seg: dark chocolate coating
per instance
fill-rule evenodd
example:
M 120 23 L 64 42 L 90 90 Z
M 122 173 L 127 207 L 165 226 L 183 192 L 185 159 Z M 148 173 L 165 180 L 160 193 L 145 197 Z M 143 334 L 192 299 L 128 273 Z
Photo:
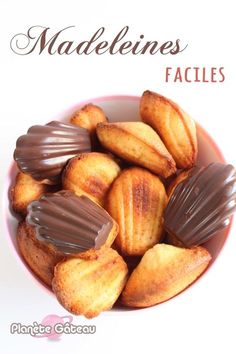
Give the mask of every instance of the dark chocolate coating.
M 56 121 L 53 121 L 43 126 L 39 125 L 32 126 L 28 131 L 26 135 L 19 137 L 16 143 L 16 148 L 14 154 L 14 158 L 20 170 L 31 175 L 35 180 L 43 180 L 47 179 L 55 183 L 58 181 L 61 172 L 67 161 L 78 154 L 91 151 L 91 145 L 89 133 L 86 129 L 77 126 Z
M 67 191 L 61 191 L 56 193 L 49 193 L 44 195 L 37 201 L 32 202 L 28 207 L 27 222 L 36 228 L 36 235 L 38 240 L 50 242 L 61 251 L 67 254 L 85 251 L 91 248 L 100 248 L 106 242 L 113 225 L 113 220 L 107 212 L 102 208 L 85 196 L 78 197 L 73 192 Z
M 213 163 L 206 167 L 193 170 L 189 177 L 183 181 L 176 187 L 164 213 L 164 226 L 166 231 L 171 235 L 175 237 L 186 247 L 190 247 L 202 244 L 211 238 L 219 231 L 227 226 L 230 221 L 230 217 L 236 209 L 236 170 L 232 165 L 228 165 L 217 163 Z

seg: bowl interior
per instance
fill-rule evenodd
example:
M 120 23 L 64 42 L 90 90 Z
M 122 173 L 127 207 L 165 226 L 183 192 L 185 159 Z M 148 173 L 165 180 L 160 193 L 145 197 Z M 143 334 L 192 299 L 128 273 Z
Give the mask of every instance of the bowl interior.
M 48 121 L 53 120 L 70 121 L 68 119 L 75 110 L 87 103 L 93 102 L 103 108 L 110 122 L 123 121 L 136 121 L 140 120 L 139 113 L 139 97 L 127 96 L 110 96 L 112 97 L 107 97 L 92 99 L 78 104 L 52 118 L 49 118 Z M 24 262 L 19 252 L 16 241 L 16 229 L 18 221 L 15 215 L 12 214 L 9 207 L 9 192 L 17 172 L 16 165 L 12 162 L 9 169 L 6 180 L 4 198 L 5 219 L 7 230 L 7 237 L 9 238 L 10 244 L 17 259 L 27 272 L 30 277 L 40 285 L 40 284 L 51 293 L 52 293 L 46 285 L 39 280 Z M 202 166 L 207 165 L 212 162 L 225 162 L 220 150 L 212 139 L 203 128 L 197 125 L 197 130 L 199 149 L 198 159 L 197 164 Z M 212 239 L 207 242 L 204 246 L 208 249 L 212 256 L 212 260 L 211 264 L 214 262 L 222 248 L 229 232 L 230 226 L 220 232 Z M 40 124 L 40 122 L 32 122 L 32 124 Z

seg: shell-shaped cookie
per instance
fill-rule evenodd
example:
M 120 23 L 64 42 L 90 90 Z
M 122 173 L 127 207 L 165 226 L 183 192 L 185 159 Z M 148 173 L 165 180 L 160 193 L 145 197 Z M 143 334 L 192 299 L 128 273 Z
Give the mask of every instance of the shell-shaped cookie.
M 113 249 L 108 248 L 100 252 L 94 251 L 92 256 L 90 251 L 88 257 L 86 257 L 86 251 L 83 255 L 63 261 L 55 267 L 53 283 L 53 289 L 60 303 L 69 311 L 77 315 L 83 315 L 88 318 L 92 318 L 99 315 L 102 311 L 109 310 L 118 298 L 126 283 L 128 271 L 126 264 L 120 255 Z
M 21 172 L 19 172 L 16 177 L 14 185 L 11 190 L 10 196 L 12 209 L 17 213 L 24 215 L 28 214 L 27 213 L 27 207 L 31 202 L 40 198 L 42 194 L 53 190 L 56 186 L 50 186 L 35 180 L 29 175 Z
M 51 286 L 54 270 L 55 265 L 66 256 L 53 247 L 53 245 L 50 245 L 45 242 L 41 242 L 37 240 L 35 228 L 29 225 L 24 221 L 19 223 L 17 230 L 17 241 L 20 252 L 22 256 L 27 264 L 36 275 L 45 283 L 49 286 Z
M 75 192 L 78 196 L 85 195 L 103 207 L 106 195 L 111 185 L 114 180 L 118 175 L 120 171 L 120 167 L 110 155 L 96 152 L 86 154 L 82 154 L 71 159 L 67 165 L 63 173 L 62 180 L 63 188 Z
M 232 166 L 219 163 L 213 163 L 205 168 L 195 170 L 195 173 L 180 183 L 175 189 L 169 201 L 164 215 L 165 223 L 165 228 L 167 232 L 177 238 L 184 246 L 189 247 L 201 244 L 205 242 L 215 235 L 219 231 L 228 225 L 230 221 L 230 217 L 236 208 L 236 169 Z
M 118 226 L 108 213 L 98 205 L 85 196 L 78 197 L 73 192 L 67 191 L 61 191 L 56 193 L 49 193 L 43 196 L 37 201 L 32 202 L 28 207 L 27 222 L 36 228 L 36 234 L 38 239 L 54 245 L 57 249 L 66 254 L 83 252 L 93 248 L 99 249 L 104 245 L 110 246 L 113 242 L 118 232 Z
M 173 174 L 176 170 L 175 162 L 157 133 L 149 126 L 141 122 L 124 122 L 120 123 L 99 123 L 97 126 L 97 135 L 102 145 L 110 151 L 120 157 L 139 166 L 144 167 L 155 173 L 164 177 L 168 177 Z
M 14 154 L 14 158 L 19 168 L 22 172 L 30 174 L 35 180 L 46 180 L 52 183 L 58 182 L 62 170 L 69 159 L 80 153 L 91 151 L 91 144 L 88 130 L 76 126 L 71 124 L 68 124 L 57 121 L 53 121 L 45 125 L 37 125 L 30 127 L 26 135 L 19 137 L 16 143 L 16 148 Z
M 104 122 L 108 122 L 108 120 L 106 116 L 101 107 L 98 106 L 91 103 L 89 103 L 84 106 L 73 113 L 72 118 L 71 116 L 70 122 L 75 125 L 79 126 L 88 130 L 90 133 L 92 144 L 93 150 L 96 151 L 101 151 L 101 147 L 97 138 L 96 131 L 96 127 L 98 123 Z
M 163 231 L 163 215 L 167 202 L 167 198 L 164 186 L 158 177 L 152 174 L 148 171 L 144 169 L 134 167 L 123 171 L 113 184 L 108 194 L 106 208 L 110 215 L 115 219 L 119 226 L 119 233 L 114 243 L 123 255 L 143 255 L 145 251 L 160 241 Z
M 178 168 L 191 168 L 195 164 L 198 149 L 197 144 L 196 128 L 195 123 L 189 115 L 185 112 L 175 103 L 169 99 L 156 93 L 149 91 L 145 91 L 142 96 L 140 103 L 140 114 L 143 121 L 153 127 L 155 131 L 159 134 L 169 152 L 173 156 Z
M 167 300 L 184 290 L 187 287 L 200 276 L 207 267 L 211 259 L 211 256 L 207 250 L 200 246 L 190 249 L 186 249 L 164 244 L 158 244 L 146 252 L 142 259 L 129 278 L 122 295 L 121 300 L 124 305 L 134 307 L 146 307 L 154 305 Z
M 79 109 L 80 110 L 75 111 L 70 120 L 71 123 L 78 126 L 82 127 L 88 130 L 92 135 L 97 133 L 96 132 L 96 128 L 97 124 L 102 122 L 106 122 L 108 121 L 103 111 L 100 107 L 95 105 L 91 103 L 90 103 Z

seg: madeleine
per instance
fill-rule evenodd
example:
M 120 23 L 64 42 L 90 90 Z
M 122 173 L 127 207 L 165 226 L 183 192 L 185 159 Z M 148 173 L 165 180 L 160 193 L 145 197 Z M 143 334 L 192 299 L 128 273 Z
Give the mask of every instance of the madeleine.
M 101 151 L 101 147 L 98 141 L 96 133 L 96 127 L 98 123 L 104 122 L 108 122 L 108 120 L 103 110 L 98 106 L 91 103 L 89 103 L 84 106 L 76 111 L 75 111 L 70 119 L 70 123 L 86 129 L 89 131 L 91 139 L 93 150 L 97 150 Z
M 148 307 L 167 300 L 179 293 L 187 287 L 201 275 L 207 267 L 211 259 L 211 256 L 207 250 L 200 246 L 189 249 L 180 248 L 164 244 L 158 244 L 146 252 L 141 261 L 132 273 L 122 294 L 122 303 L 127 306 L 136 307 Z
M 142 96 L 140 103 L 140 114 L 143 121 L 153 127 L 153 128 L 160 136 L 169 152 L 173 157 L 178 168 L 190 168 L 195 165 L 198 150 L 197 143 L 196 127 L 194 120 L 175 103 L 169 99 L 156 93 L 149 91 L 145 91 Z
M 82 254 L 59 263 L 55 268 L 53 283 L 53 288 L 58 300 L 62 305 L 66 309 L 72 313 L 78 315 L 83 315 L 88 318 L 92 318 L 99 315 L 103 311 L 111 309 L 118 298 L 124 287 L 127 280 L 128 269 L 126 264 L 120 255 L 114 249 L 108 248 L 101 251 L 97 251 L 91 250 Z
M 110 215 L 115 219 L 119 226 L 119 233 L 115 241 L 118 250 L 125 255 L 143 255 L 147 250 L 160 241 L 163 233 L 163 215 L 167 202 L 167 198 L 164 186 L 158 177 L 146 170 L 138 167 L 133 167 L 122 172 L 112 185 L 107 197 L 106 208 Z
M 62 181 L 63 189 L 71 190 L 72 191 L 79 196 L 83 195 L 87 196 L 100 205 L 103 206 L 107 192 L 115 178 L 117 177 L 120 171 L 120 167 L 110 155 L 96 152 L 86 154 L 82 154 L 71 159 L 67 165 L 65 169 L 62 177 Z
M 27 215 L 27 206 L 33 201 L 39 199 L 41 195 L 52 190 L 52 187 L 36 180 L 28 174 L 19 172 L 16 177 L 14 186 L 12 188 L 10 194 L 11 204 L 12 208 L 15 212 L 23 215 Z
M 173 174 L 176 170 L 175 162 L 157 133 L 149 126 L 141 122 L 123 122 L 121 123 L 99 123 L 97 126 L 97 135 L 102 145 L 116 155 L 130 162 L 150 170 L 151 171 L 164 177 L 168 177 Z
M 17 230 L 17 241 L 20 252 L 25 261 L 34 273 L 45 283 L 49 286 L 51 286 L 53 275 L 54 270 L 54 266 L 66 256 L 54 248 L 52 245 L 45 242 L 40 242 L 36 237 L 36 232 L 35 228 L 29 225 L 24 221 L 19 223 Z

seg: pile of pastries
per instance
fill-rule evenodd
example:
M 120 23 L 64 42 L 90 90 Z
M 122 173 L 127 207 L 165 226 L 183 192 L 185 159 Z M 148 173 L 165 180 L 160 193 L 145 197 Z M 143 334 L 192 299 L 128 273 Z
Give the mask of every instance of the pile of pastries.
M 145 91 L 140 100 L 140 113 L 141 121 L 129 122 L 129 116 L 125 117 L 125 122 L 110 122 L 101 108 L 91 103 L 74 112 L 68 123 L 54 121 L 47 124 L 32 126 L 25 135 L 18 138 L 14 156 L 19 171 L 12 187 L 10 201 L 12 210 L 21 217 L 16 231 L 19 250 L 28 266 L 45 284 L 51 287 L 60 303 L 71 313 L 91 318 L 112 307 L 118 302 L 125 306 L 136 308 L 151 306 L 167 300 L 184 290 L 203 273 L 212 259 L 204 244 L 228 224 L 236 204 L 236 172 L 233 166 L 214 162 L 208 166 L 195 166 L 198 152 L 198 146 L 195 122 L 176 103 L 154 92 Z

